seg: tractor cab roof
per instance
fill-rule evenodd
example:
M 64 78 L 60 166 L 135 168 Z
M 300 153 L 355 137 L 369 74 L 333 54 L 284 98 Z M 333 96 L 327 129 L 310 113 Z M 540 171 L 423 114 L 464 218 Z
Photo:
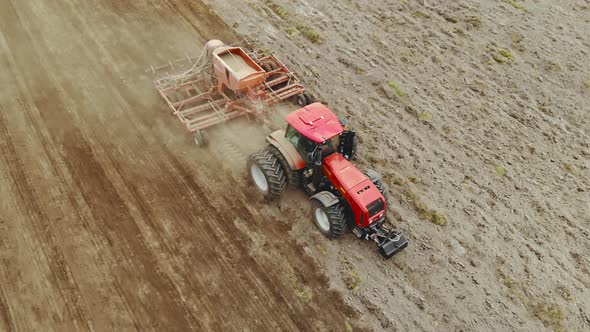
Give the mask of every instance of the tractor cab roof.
M 338 119 L 327 107 L 320 103 L 313 103 L 298 110 L 292 113 L 287 116 L 287 122 L 296 130 L 309 139 L 317 143 L 322 143 L 342 133 L 343 128 Z

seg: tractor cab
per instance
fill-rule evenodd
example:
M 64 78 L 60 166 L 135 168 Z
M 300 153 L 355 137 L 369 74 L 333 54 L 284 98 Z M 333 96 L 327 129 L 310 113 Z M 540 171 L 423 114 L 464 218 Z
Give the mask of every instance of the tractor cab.
M 287 118 L 288 127 L 285 132 L 285 137 L 295 148 L 306 164 L 312 164 L 315 155 L 319 153 L 324 158 L 335 152 L 339 152 L 346 156 L 348 160 L 352 158 L 354 151 L 354 131 L 350 130 L 347 124 L 343 124 L 341 120 L 330 111 L 327 107 L 320 103 L 315 103 L 304 107 L 290 114 Z
M 285 137 L 295 148 L 307 165 L 313 161 L 313 156 L 320 148 L 324 157 L 325 157 L 337 151 L 340 144 L 340 136 L 337 135 L 323 142 L 316 142 L 300 133 L 293 126 L 289 125 L 288 126 L 285 133 Z

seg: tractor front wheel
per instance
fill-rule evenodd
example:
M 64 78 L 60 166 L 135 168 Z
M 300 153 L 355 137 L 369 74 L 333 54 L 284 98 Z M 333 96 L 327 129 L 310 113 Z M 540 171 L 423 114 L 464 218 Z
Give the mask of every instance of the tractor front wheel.
M 266 150 L 263 150 L 252 155 L 248 162 L 248 170 L 250 179 L 258 191 L 268 200 L 273 200 L 279 197 L 284 190 L 287 184 L 287 180 L 283 170 L 279 161 L 273 154 Z
M 381 181 L 383 180 L 378 180 L 374 182 L 374 184 L 381 193 L 382 195 L 385 199 L 386 204 L 390 203 L 389 202 L 389 193 L 388 188 L 386 184 Z
M 328 207 L 324 206 L 320 201 L 313 199 L 312 213 L 315 224 L 317 226 L 321 233 L 330 238 L 334 239 L 339 237 L 345 233 L 347 225 L 346 220 L 346 215 L 343 207 L 338 203 Z

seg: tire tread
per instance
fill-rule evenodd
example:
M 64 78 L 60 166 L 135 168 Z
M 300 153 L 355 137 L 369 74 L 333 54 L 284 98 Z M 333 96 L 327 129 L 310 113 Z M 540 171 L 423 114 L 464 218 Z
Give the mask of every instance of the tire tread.
M 269 186 L 269 191 L 265 198 L 269 200 L 273 200 L 279 197 L 286 187 L 287 185 L 287 179 L 279 161 L 272 153 L 271 153 L 266 149 L 253 154 L 250 158 L 251 161 L 259 166 L 266 178 Z
M 330 224 L 330 237 L 334 239 L 340 237 L 345 233 L 347 229 L 347 225 L 346 214 L 343 207 L 339 203 L 326 208 L 325 209 L 325 213 L 327 214 Z

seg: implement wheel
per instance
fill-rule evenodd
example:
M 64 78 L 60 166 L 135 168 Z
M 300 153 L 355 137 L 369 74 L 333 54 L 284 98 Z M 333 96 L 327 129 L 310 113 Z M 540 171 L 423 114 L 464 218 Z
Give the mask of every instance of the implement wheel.
M 273 154 L 266 150 L 264 150 L 254 154 L 249 158 L 248 165 L 249 178 L 256 188 L 263 196 L 266 200 L 273 200 L 279 197 L 284 190 L 287 184 L 287 180 L 281 165 L 278 159 Z
M 193 139 L 195 143 L 198 147 L 205 147 L 208 145 L 208 141 L 207 137 L 204 133 L 199 130 L 196 130 L 193 135 Z
M 301 107 L 303 107 L 313 103 L 313 99 L 310 94 L 306 93 L 303 93 L 296 96 L 296 103 Z
M 315 224 L 322 234 L 323 234 L 329 238 L 334 239 L 339 237 L 346 232 L 347 227 L 346 216 L 344 209 L 340 203 L 335 204 L 326 208 L 320 201 L 313 199 L 312 202 L 312 216 Z

